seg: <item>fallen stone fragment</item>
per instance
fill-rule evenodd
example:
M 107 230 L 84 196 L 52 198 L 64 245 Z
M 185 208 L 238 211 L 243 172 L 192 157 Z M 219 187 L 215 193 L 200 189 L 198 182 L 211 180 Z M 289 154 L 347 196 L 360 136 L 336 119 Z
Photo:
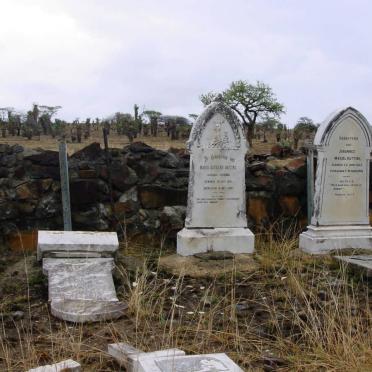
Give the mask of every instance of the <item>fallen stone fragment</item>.
M 56 364 L 42 366 L 31 369 L 27 372 L 80 372 L 81 370 L 81 365 L 75 361 L 70 359 L 55 363 Z
M 168 349 L 145 353 L 125 343 L 108 344 L 108 353 L 116 359 L 121 365 L 125 367 L 128 372 L 189 372 L 193 371 L 230 372 L 243 372 L 243 370 L 230 359 L 227 355 L 222 353 L 214 354 L 192 355 L 186 356 L 184 351 L 177 349 Z
M 335 256 L 336 259 L 358 267 L 361 268 L 366 269 L 366 272 L 367 276 L 372 276 L 372 255 L 356 255 L 352 256 Z
M 117 343 L 113 344 L 108 344 L 108 353 L 116 359 L 119 364 L 125 367 L 128 372 L 138 372 L 144 370 L 140 368 L 139 359 L 143 357 L 155 358 L 158 357 L 174 358 L 176 356 L 184 356 L 185 352 L 177 348 L 161 350 L 153 352 L 146 353 L 139 350 L 126 343 Z

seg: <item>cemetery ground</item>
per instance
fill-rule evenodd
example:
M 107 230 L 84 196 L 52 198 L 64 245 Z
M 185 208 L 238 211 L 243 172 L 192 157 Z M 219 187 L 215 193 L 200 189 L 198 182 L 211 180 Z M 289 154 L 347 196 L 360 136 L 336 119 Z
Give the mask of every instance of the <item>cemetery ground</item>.
M 81 363 L 84 371 L 119 371 L 120 367 L 107 353 L 107 343 L 127 342 L 140 349 L 148 351 L 177 347 L 189 354 L 200 353 L 225 352 L 246 371 L 348 371 L 372 371 L 372 312 L 370 306 L 371 286 L 368 278 L 358 271 L 351 271 L 328 255 L 310 256 L 298 251 L 298 231 L 280 233 L 278 226 L 272 226 L 272 230 L 256 234 L 256 252 L 243 266 L 239 265 L 239 259 L 211 260 L 204 263 L 212 268 L 221 267 L 219 274 L 206 276 L 196 270 L 176 273 L 164 268 L 159 257 L 175 253 L 175 246 L 148 236 L 134 236 L 122 243 L 117 258 L 117 267 L 114 277 L 119 299 L 128 303 L 128 313 L 120 319 L 110 322 L 79 325 L 58 320 L 49 313 L 47 302 L 48 293 L 46 277 L 42 275 L 41 266 L 36 260 L 34 252 L 17 253 L 9 251 L 0 258 L 0 295 L 2 299 L 0 307 L 0 371 L 23 371 L 36 366 L 71 358 Z

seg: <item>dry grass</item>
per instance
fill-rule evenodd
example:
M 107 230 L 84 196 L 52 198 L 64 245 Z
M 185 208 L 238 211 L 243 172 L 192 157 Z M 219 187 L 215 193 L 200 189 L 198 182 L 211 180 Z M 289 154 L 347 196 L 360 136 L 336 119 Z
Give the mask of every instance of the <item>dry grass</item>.
M 40 138 L 34 138 L 31 140 L 22 137 L 16 136 L 4 138 L 0 138 L 0 143 L 6 143 L 12 145 L 19 144 L 27 148 L 42 148 L 46 150 L 53 150 L 58 151 L 58 141 L 50 136 L 41 135 Z M 186 139 L 172 140 L 166 136 L 165 132 L 161 131 L 157 137 L 146 136 L 146 137 L 141 136 L 136 138 L 135 141 L 140 141 L 160 150 L 167 150 L 171 147 L 176 148 L 185 148 L 186 143 Z M 93 142 L 99 142 L 103 148 L 104 143 L 102 133 L 101 131 L 93 131 L 90 138 L 81 141 L 83 143 L 68 143 L 68 148 L 69 154 L 72 154 Z M 264 143 L 262 141 L 254 140 L 252 152 L 256 154 L 268 154 L 273 146 L 276 142 L 275 138 L 268 136 L 268 142 Z M 121 148 L 129 144 L 128 136 L 122 135 L 120 136 L 113 132 L 109 135 L 109 146 L 112 148 Z
M 145 351 L 173 347 L 178 347 L 190 353 L 225 352 L 245 370 L 316 371 L 372 371 L 372 323 L 368 283 L 360 276 L 350 274 L 327 256 L 318 258 L 305 255 L 296 250 L 298 241 L 289 235 L 274 239 L 272 232 L 258 236 L 256 259 L 259 263 L 259 271 L 246 273 L 234 271 L 230 274 L 212 279 L 193 279 L 186 276 L 174 277 L 159 270 L 153 258 L 135 271 L 129 271 L 120 263 L 115 276 L 119 295 L 129 306 L 127 317 L 111 323 L 75 325 L 59 321 L 49 316 L 45 298 L 45 283 L 23 287 L 25 315 L 22 320 L 14 320 L 4 317 L 0 322 L 0 370 L 21 371 L 39 365 L 70 358 L 80 361 L 87 371 L 106 371 L 119 370 L 119 366 L 106 354 L 107 343 L 128 342 Z M 0 312 L 6 313 L 12 310 L 12 302 L 9 297 L 0 307 Z M 30 276 L 34 274 L 36 264 L 28 263 Z M 23 278 L 30 284 L 36 281 L 27 275 Z

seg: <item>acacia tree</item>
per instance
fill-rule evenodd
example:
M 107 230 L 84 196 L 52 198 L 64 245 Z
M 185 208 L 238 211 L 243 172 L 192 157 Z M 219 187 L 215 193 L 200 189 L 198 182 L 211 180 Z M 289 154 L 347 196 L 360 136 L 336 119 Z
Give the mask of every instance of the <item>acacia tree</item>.
M 270 86 L 258 80 L 255 85 L 243 80 L 239 80 L 231 83 L 230 87 L 221 93 L 223 101 L 233 109 L 238 115 L 242 121 L 245 128 L 248 141 L 251 146 L 253 138 L 255 125 L 258 119 L 279 118 L 281 114 L 285 112 L 284 105 L 277 101 L 277 99 Z M 204 105 L 207 105 L 217 98 L 218 93 L 210 92 L 205 94 L 201 95 L 200 99 Z
M 277 120 L 272 118 L 268 118 L 268 119 L 256 124 L 261 130 L 263 134 L 263 142 L 267 142 L 266 134 L 267 132 L 271 132 L 278 128 L 279 124 L 280 125 L 282 124 Z
M 298 148 L 298 143 L 300 139 L 308 137 L 312 134 L 315 133 L 317 129 L 317 125 L 315 124 L 311 118 L 305 117 L 300 117 L 297 121 L 293 131 L 294 146 L 294 150 Z

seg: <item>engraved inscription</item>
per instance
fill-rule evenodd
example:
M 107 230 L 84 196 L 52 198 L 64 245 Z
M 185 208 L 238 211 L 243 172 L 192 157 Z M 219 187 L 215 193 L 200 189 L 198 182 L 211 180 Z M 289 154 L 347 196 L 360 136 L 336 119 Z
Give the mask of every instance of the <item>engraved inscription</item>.
M 192 358 L 178 358 L 175 360 L 170 359 L 168 360 L 156 361 L 156 363 L 162 372 L 191 372 L 189 371 L 198 372 L 228 372 L 229 368 L 221 361 L 215 358 L 209 357 L 198 357 L 196 356 Z

